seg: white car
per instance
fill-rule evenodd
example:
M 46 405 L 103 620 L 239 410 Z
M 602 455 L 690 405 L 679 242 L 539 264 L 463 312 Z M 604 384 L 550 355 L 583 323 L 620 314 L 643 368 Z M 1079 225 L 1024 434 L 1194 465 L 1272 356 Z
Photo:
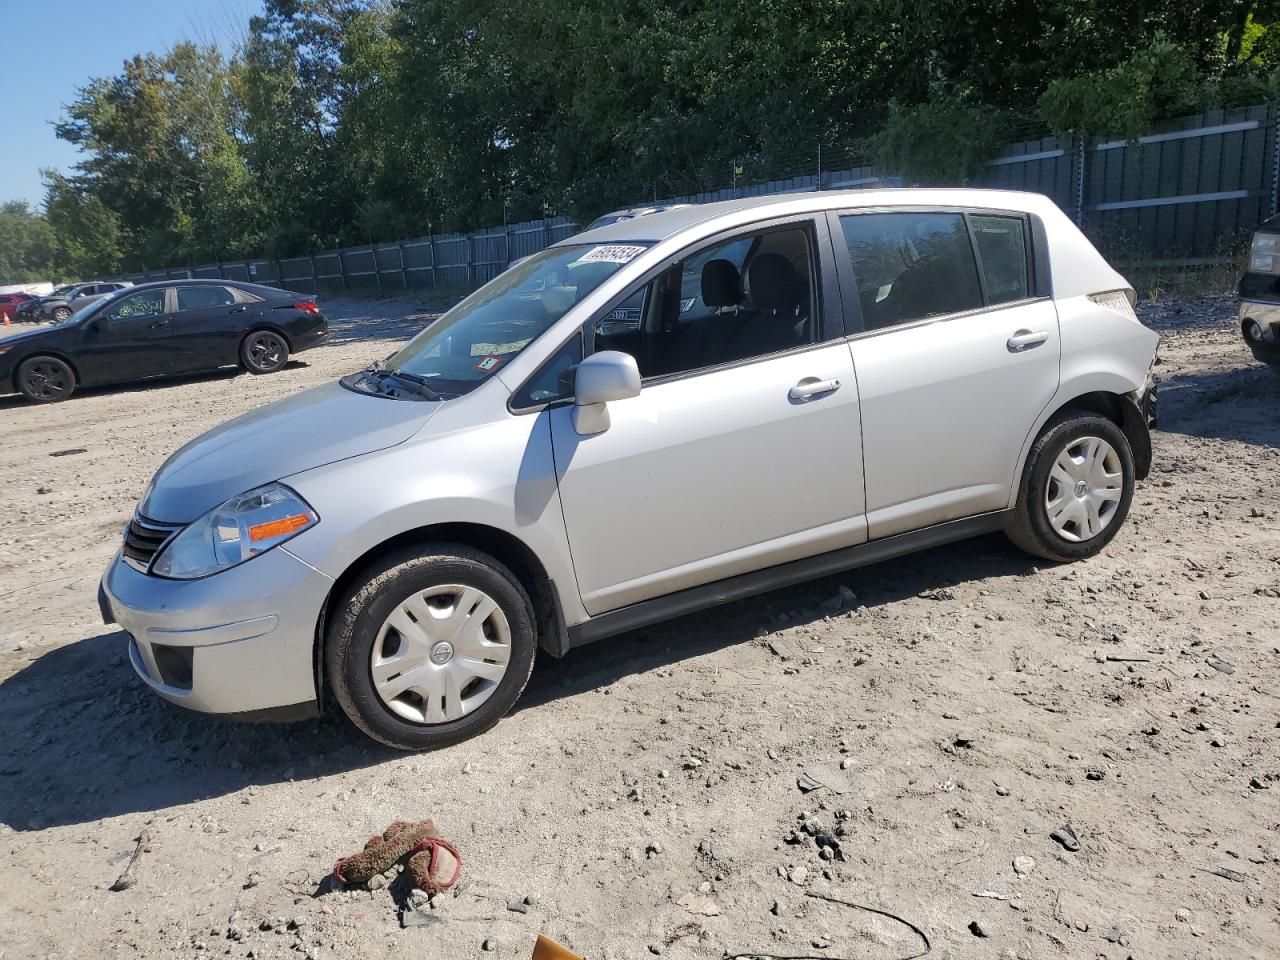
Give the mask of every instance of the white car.
M 445 746 L 487 730 L 518 700 L 539 650 L 557 658 L 586 643 L 746 595 L 999 529 L 1036 556 L 1062 562 L 1091 557 L 1117 535 L 1151 460 L 1156 335 L 1135 318 L 1133 289 L 1045 196 L 995 191 L 909 189 L 760 197 L 659 212 L 585 232 L 536 254 L 468 297 L 382 363 L 235 419 L 177 451 L 154 477 L 102 582 L 102 613 L 127 631 L 133 668 L 160 696 L 199 711 L 246 716 L 314 716 L 328 696 L 369 736 L 405 750 Z M 622 303 L 636 306 L 636 324 L 608 322 Z

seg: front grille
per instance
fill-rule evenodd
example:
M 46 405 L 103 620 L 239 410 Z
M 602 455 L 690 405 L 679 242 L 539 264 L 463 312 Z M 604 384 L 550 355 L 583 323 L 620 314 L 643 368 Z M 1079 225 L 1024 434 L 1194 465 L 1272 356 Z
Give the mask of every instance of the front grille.
M 166 524 L 150 520 L 136 514 L 126 529 L 123 550 L 124 558 L 132 567 L 146 573 L 151 563 L 159 551 L 177 531 L 181 529 L 182 525 Z

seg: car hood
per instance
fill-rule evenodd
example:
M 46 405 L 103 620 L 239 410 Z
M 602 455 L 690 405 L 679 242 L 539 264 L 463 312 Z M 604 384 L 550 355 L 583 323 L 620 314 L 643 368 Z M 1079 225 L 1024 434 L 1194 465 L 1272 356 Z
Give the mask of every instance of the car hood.
M 52 327 L 47 326 L 41 328 L 12 335 L 0 339 L 0 346 L 9 347 L 15 346 L 46 338 L 58 331 L 66 329 L 65 327 L 56 326 Z
M 153 478 L 139 508 L 142 516 L 166 523 L 188 523 L 233 496 L 278 479 L 333 462 L 395 446 L 416 434 L 438 409 L 440 403 L 397 400 L 350 391 L 336 382 L 302 392 L 242 415 L 190 441 L 167 460 Z

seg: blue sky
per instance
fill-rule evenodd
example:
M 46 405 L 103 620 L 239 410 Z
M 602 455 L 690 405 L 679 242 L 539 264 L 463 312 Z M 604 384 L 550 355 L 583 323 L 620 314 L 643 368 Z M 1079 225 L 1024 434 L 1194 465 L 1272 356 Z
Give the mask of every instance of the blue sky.
M 246 29 L 249 17 L 262 9 L 262 0 L 0 0 L 0 136 L 0 202 L 16 199 L 38 204 L 43 198 L 39 169 L 49 167 L 68 172 L 78 159 L 76 148 L 55 138 L 52 125 L 67 104 L 75 100 L 76 89 L 92 77 L 119 74 L 123 62 L 135 53 L 162 52 L 182 39 L 218 41 L 225 49 Z

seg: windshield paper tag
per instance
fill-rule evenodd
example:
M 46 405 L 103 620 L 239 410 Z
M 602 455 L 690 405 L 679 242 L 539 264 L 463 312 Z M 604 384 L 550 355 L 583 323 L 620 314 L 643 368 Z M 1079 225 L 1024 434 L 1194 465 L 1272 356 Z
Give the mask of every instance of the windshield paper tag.
M 483 373 L 488 373 L 494 370 L 503 363 L 503 358 L 496 356 L 486 356 L 475 365 L 475 369 Z
M 642 246 L 630 245 L 602 245 L 594 248 L 574 262 L 578 263 L 601 262 L 624 264 L 629 262 L 646 249 Z

